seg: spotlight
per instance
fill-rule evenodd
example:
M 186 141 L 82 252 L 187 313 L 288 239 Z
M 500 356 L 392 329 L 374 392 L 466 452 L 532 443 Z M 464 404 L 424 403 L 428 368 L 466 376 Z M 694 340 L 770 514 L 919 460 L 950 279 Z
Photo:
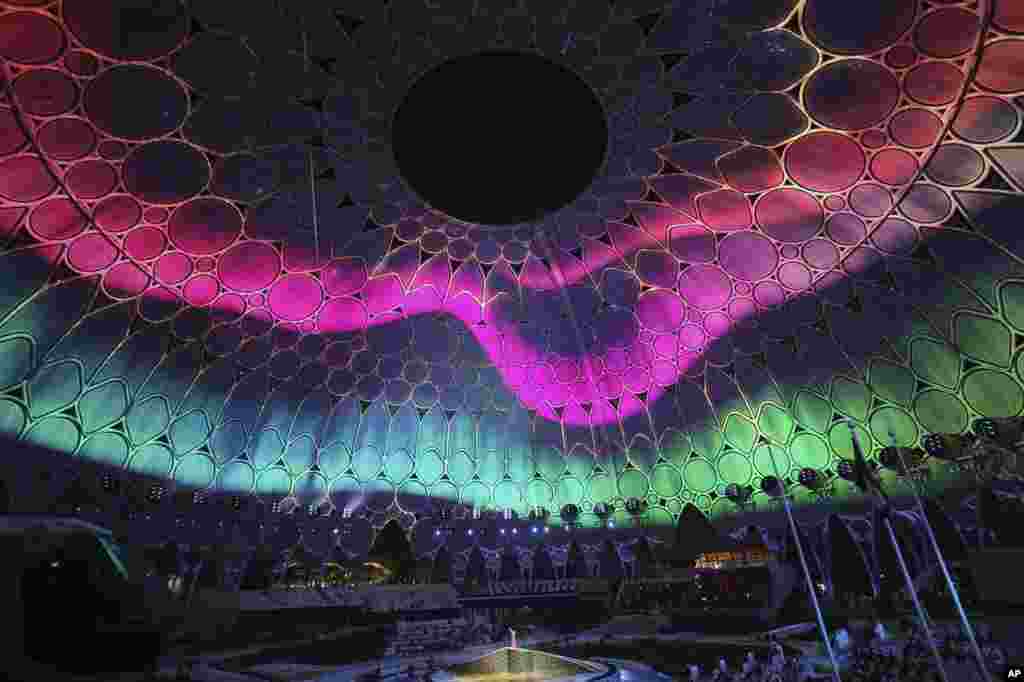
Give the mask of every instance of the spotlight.
M 836 466 L 836 473 L 841 478 L 848 481 L 853 481 L 856 476 L 853 462 L 842 458 Z
M 473 529 L 468 529 L 466 534 L 472 536 L 474 533 Z
M 1004 447 L 1010 448 L 1016 446 L 1024 437 L 1024 418 L 1017 417 L 999 419 L 987 418 L 980 418 L 975 420 L 972 425 L 972 430 L 977 436 L 993 440 Z
M 741 486 L 735 483 L 732 483 L 726 486 L 725 493 L 726 498 L 738 505 L 748 502 L 753 493 L 753 486 Z
M 560 514 L 562 520 L 571 526 L 577 522 L 580 512 L 580 510 L 578 506 L 574 504 L 567 504 L 562 507 Z
M 614 507 L 612 504 L 605 502 L 599 502 L 594 507 L 594 512 L 600 519 L 605 520 L 609 518 L 614 512 Z
M 809 489 L 814 490 L 821 488 L 825 481 L 825 477 L 820 474 L 818 470 L 808 467 L 803 467 L 798 474 L 798 479 L 800 484 Z
M 506 534 L 506 530 L 505 528 L 501 528 L 500 531 L 501 534 L 504 535 Z
M 899 474 L 904 475 L 910 471 L 918 469 L 922 466 L 928 454 L 919 448 L 893 447 L 887 447 L 882 449 L 879 456 L 879 460 L 882 466 Z
M 513 534 L 517 534 L 518 533 L 518 529 L 517 528 L 513 528 L 512 531 Z
M 538 530 L 536 526 L 534 526 L 531 528 L 531 532 L 533 533 L 537 533 L 537 529 Z
M 968 458 L 972 456 L 966 451 L 975 442 L 976 438 L 973 434 L 929 434 L 921 441 L 928 455 L 947 461 L 954 461 Z
M 760 486 L 763 492 L 773 497 L 780 497 L 783 493 L 782 483 L 776 476 L 766 476 L 761 481 Z

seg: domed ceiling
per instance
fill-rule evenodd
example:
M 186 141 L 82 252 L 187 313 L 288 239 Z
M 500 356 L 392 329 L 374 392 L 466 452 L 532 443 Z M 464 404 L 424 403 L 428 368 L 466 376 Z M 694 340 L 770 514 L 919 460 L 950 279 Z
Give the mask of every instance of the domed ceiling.
M 5 100 L 0 105 L 0 431 L 35 444 L 194 487 L 363 509 L 410 524 L 437 499 L 517 512 L 576 503 L 592 525 L 594 503 L 646 498 L 650 523 L 669 525 L 688 502 L 712 516 L 734 509 L 723 493 L 729 483 L 757 486 L 776 460 L 785 477 L 806 466 L 827 472 L 852 453 L 847 418 L 872 459 L 885 444 L 917 445 L 928 432 L 965 432 L 973 418 L 1017 416 L 1024 410 L 1023 146 L 1019 95 L 1024 91 L 1024 14 L 1019 3 L 894 0 L 614 0 L 401 0 L 197 2 L 114 0 L 5 0 L 0 18 Z M 956 476 L 935 465 L 933 483 Z

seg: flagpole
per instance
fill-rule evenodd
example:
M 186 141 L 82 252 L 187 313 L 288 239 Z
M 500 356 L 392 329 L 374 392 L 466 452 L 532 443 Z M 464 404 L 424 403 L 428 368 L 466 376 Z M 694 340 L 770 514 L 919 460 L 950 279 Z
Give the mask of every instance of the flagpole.
M 974 655 L 981 671 L 982 679 L 988 681 L 990 678 L 985 661 L 961 602 L 959 595 L 942 552 L 936 538 L 919 494 L 913 477 L 908 477 L 911 481 L 911 489 L 916 505 L 921 516 L 931 545 L 936 555 L 941 570 L 957 610 L 961 623 L 968 638 Z M 894 434 L 890 430 L 889 438 L 900 459 L 901 469 L 906 477 L 909 472 L 901 450 L 897 447 Z
M 926 615 L 918 597 L 890 518 L 891 506 L 886 499 L 881 507 L 879 516 L 888 534 L 909 594 L 920 621 L 943 682 L 949 682 L 944 663 L 930 628 Z M 851 421 L 845 420 L 850 431 L 855 455 L 859 462 L 858 467 L 863 472 L 866 486 L 870 488 L 872 503 L 877 505 L 879 496 L 885 498 L 879 481 L 873 486 L 868 483 L 868 478 L 866 464 Z
M 815 586 L 808 567 L 797 527 L 793 516 L 784 482 L 779 473 L 774 457 L 771 444 L 767 444 L 768 452 L 776 478 L 781 489 L 783 504 L 794 540 L 811 599 L 827 653 L 832 665 L 832 677 L 835 682 L 841 682 L 839 668 L 828 634 L 817 596 Z

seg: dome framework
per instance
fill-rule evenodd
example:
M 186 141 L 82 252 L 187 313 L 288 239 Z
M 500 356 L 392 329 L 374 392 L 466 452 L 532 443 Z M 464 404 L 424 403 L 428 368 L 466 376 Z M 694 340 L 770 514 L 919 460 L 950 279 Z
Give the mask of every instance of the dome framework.
M 396 518 L 408 529 L 432 516 L 432 500 L 527 514 L 577 504 L 580 526 L 597 526 L 596 504 L 611 503 L 615 525 L 628 528 L 627 499 L 646 501 L 645 524 L 671 527 L 687 503 L 712 517 L 735 511 L 727 486 L 752 486 L 754 507 L 772 507 L 759 482 L 773 473 L 769 449 L 792 484 L 805 467 L 829 474 L 852 453 L 846 418 L 873 459 L 884 446 L 916 447 L 929 432 L 966 432 L 977 417 L 1012 418 L 1024 412 L 1022 247 L 1016 226 L 1024 204 L 1020 95 L 1024 90 L 1024 27 L 1008 0 L 973 3 L 866 0 L 852 17 L 844 4 L 821 0 L 759 2 L 491 2 L 305 3 L 282 14 L 269 1 L 240 12 L 223 3 L 162 4 L 148 13 L 118 0 L 0 2 L 0 49 L 5 87 L 0 120 L 0 429 L 7 437 L 86 461 L 193 490 L 359 516 L 376 528 Z M 499 49 L 537 53 L 577 74 L 596 93 L 607 116 L 607 151 L 594 181 L 567 205 L 533 222 L 511 225 L 466 224 L 420 201 L 397 170 L 390 126 L 397 107 L 415 79 L 453 57 Z M 528 172 L 554 178 L 569 152 L 554 145 Z M 932 487 L 956 483 L 955 468 L 933 462 Z M 476 182 L 502 163 L 481 149 Z M 557 93 L 537 93 L 536 107 L 557 107 Z M 835 481 L 838 497 L 855 495 L 850 483 Z M 14 509 L 36 503 L 13 490 Z

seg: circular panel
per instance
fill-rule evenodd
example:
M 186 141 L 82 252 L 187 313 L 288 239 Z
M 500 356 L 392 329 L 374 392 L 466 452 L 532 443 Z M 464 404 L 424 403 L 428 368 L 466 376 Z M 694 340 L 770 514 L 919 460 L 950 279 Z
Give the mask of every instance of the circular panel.
M 110 68 L 91 81 L 84 94 L 83 101 L 86 114 L 97 127 L 115 137 L 133 140 L 145 140 L 163 136 L 179 127 L 186 117 L 188 110 L 188 99 L 184 88 L 162 70 L 144 65 L 124 65 Z M 125 106 L 126 96 L 131 96 L 131 106 Z
M 65 0 L 63 4 L 63 15 L 68 27 L 78 40 L 87 47 L 115 59 L 134 60 L 154 59 L 170 52 L 182 42 L 188 28 L 187 15 L 180 2 L 154 2 L 140 3 L 135 0 L 109 0 L 102 2 L 91 0 Z
M 924 53 L 933 57 L 947 59 L 965 54 L 973 48 L 977 39 L 979 28 L 979 18 L 973 13 L 961 8 L 942 8 L 924 16 L 917 26 L 915 32 L 916 43 Z
M 853 460 L 853 442 L 850 436 L 850 426 L 837 422 L 828 432 L 828 443 L 837 457 L 847 460 Z M 853 428 L 865 457 L 871 457 L 871 435 L 861 424 L 856 424 Z
M 534 479 L 529 482 L 526 488 L 526 502 L 531 507 L 544 507 L 549 509 L 553 506 L 554 498 L 554 492 L 550 484 L 546 481 L 539 479 Z
M 617 495 L 616 484 L 615 480 L 608 476 L 603 474 L 596 474 L 590 478 L 589 491 L 590 501 L 596 504 L 602 502 L 609 502 Z
M 185 299 L 190 305 L 197 306 L 204 306 L 212 302 L 220 292 L 220 287 L 219 283 L 215 277 L 207 275 L 200 275 L 190 279 L 183 289 L 183 295 Z
M 495 487 L 494 496 L 495 505 L 499 509 L 513 509 L 518 508 L 522 501 L 520 486 L 513 482 L 508 480 L 500 481 Z
M 489 487 L 479 481 L 472 481 L 461 489 L 460 501 L 464 504 L 478 509 L 489 506 L 491 501 L 491 492 Z
M 366 481 L 376 478 L 380 473 L 383 467 L 383 458 L 378 449 L 373 446 L 366 446 L 352 455 L 352 467 L 353 471 L 360 481 Z
M 273 467 L 264 471 L 258 475 L 256 485 L 256 493 L 262 495 L 267 495 L 277 498 L 285 497 L 291 494 L 292 488 L 292 480 L 285 468 Z
M 779 268 L 778 277 L 779 281 L 787 288 L 794 291 L 805 291 L 810 287 L 812 280 L 812 275 L 810 271 L 804 264 L 795 261 L 785 263 Z
M 982 144 L 993 143 L 1011 135 L 1017 126 L 1019 117 L 1016 109 L 1009 103 L 1003 99 L 991 96 L 974 96 L 964 100 L 952 125 L 952 131 L 967 141 Z
M 179 460 L 175 468 L 173 478 L 179 484 L 190 487 L 201 488 L 206 488 L 213 482 L 216 472 L 214 463 L 210 458 L 200 454 L 190 454 Z
M 434 450 L 426 450 L 418 455 L 416 463 L 416 472 L 418 479 L 428 486 L 433 484 L 439 480 L 444 471 L 444 463 L 438 451 Z
M 641 499 L 647 496 L 649 488 L 649 483 L 647 477 L 640 471 L 635 469 L 631 469 L 621 473 L 619 477 L 619 492 L 622 497 L 628 498 L 633 497 Z
M 450 479 L 458 485 L 462 485 L 468 482 L 472 477 L 475 472 L 475 463 L 467 452 L 460 450 L 449 456 L 447 464 L 447 472 Z
M 270 285 L 280 273 L 282 268 L 281 258 L 278 253 L 270 244 L 253 241 L 244 241 L 232 247 L 218 259 L 218 272 L 220 280 L 226 286 L 238 292 L 247 293 L 258 291 Z
M 931 106 L 939 106 L 948 104 L 954 100 L 962 87 L 964 79 L 963 74 L 954 66 L 946 62 L 925 62 L 913 68 L 904 78 L 904 89 L 909 96 L 920 103 Z
M 914 411 L 923 430 L 927 433 L 960 433 L 968 427 L 968 413 L 966 408 L 955 395 L 941 390 L 926 390 L 919 394 L 914 401 Z
M 93 211 L 93 220 L 100 229 L 108 232 L 119 233 L 127 231 L 136 225 L 142 217 L 142 208 L 135 199 L 127 195 L 117 195 L 105 198 L 96 205 Z
M 78 162 L 65 174 L 64 181 L 69 191 L 79 198 L 88 199 L 97 199 L 105 196 L 114 190 L 118 182 L 118 177 L 115 168 L 108 162 L 96 159 L 92 159 Z
M 228 463 L 221 468 L 217 476 L 217 487 L 222 490 L 231 492 L 246 493 L 252 492 L 255 481 L 255 473 L 251 466 L 244 462 L 237 461 Z
M 932 185 L 918 183 L 913 186 L 899 205 L 900 210 L 911 220 L 924 223 L 933 223 L 938 222 L 946 218 L 952 210 L 952 201 L 946 192 L 940 188 Z
M 113 297 L 127 299 L 139 295 L 149 286 L 150 280 L 146 272 L 133 263 L 124 262 L 115 265 L 103 275 L 103 285 L 106 292 Z
M 730 185 L 741 192 L 762 192 L 782 184 L 785 179 L 784 172 L 779 158 L 772 150 L 754 146 L 746 146 L 720 159 L 717 163 L 719 169 Z
M 911 108 L 899 112 L 890 120 L 890 132 L 895 142 L 904 147 L 919 149 L 929 146 L 937 141 L 944 125 L 941 120 L 936 114 L 923 109 Z
M 89 233 L 77 237 L 68 249 L 67 260 L 76 271 L 88 273 L 102 271 L 109 267 L 117 260 L 118 251 L 105 236 L 95 233 Z
M 1000 93 L 1012 93 L 1024 90 L 1024 41 L 1018 40 L 1001 40 L 989 44 L 985 47 L 976 77 L 976 82 L 987 89 Z
M 162 254 L 167 246 L 167 239 L 163 231 L 154 227 L 144 226 L 131 231 L 125 238 L 124 245 L 125 250 L 132 259 L 143 261 L 151 260 Z
M 74 107 L 78 97 L 78 90 L 74 80 L 60 71 L 52 69 L 38 69 L 24 72 L 14 80 L 12 88 L 16 103 L 24 112 L 38 116 L 56 116 L 67 112 Z
M 821 471 L 828 467 L 831 458 L 828 445 L 824 439 L 814 434 L 808 433 L 800 433 L 794 437 L 789 449 L 796 466 L 812 468 Z
M 889 218 L 876 226 L 871 235 L 871 242 L 882 251 L 890 254 L 901 255 L 910 254 L 917 244 L 918 234 L 915 226 L 906 221 L 899 218 Z
M 899 99 L 899 83 L 889 70 L 872 61 L 861 59 L 848 59 L 831 62 L 813 74 L 804 89 L 804 100 L 808 111 L 813 118 L 826 127 L 844 130 L 857 130 L 867 128 L 883 121 L 894 109 Z
M 0 197 L 14 201 L 27 203 L 36 201 L 50 194 L 57 186 L 56 180 L 44 163 L 34 156 L 28 155 L 22 155 L 0 160 Z
M 716 475 L 714 467 L 708 460 L 701 458 L 692 458 L 685 465 L 683 471 L 684 480 L 688 489 L 694 492 L 705 493 L 714 489 L 716 485 Z
M 652 290 L 641 295 L 636 308 L 637 316 L 642 324 L 648 329 L 657 332 L 669 332 L 678 328 L 683 323 L 685 312 L 685 307 L 682 301 L 676 293 L 670 290 Z
M 185 280 L 192 273 L 192 260 L 187 256 L 179 252 L 173 252 L 165 254 L 158 260 L 155 273 L 157 277 L 162 283 L 170 285 L 177 284 Z
M 854 140 L 838 133 L 826 132 L 815 132 L 801 137 L 789 146 L 785 155 L 785 166 L 791 177 L 798 183 L 812 190 L 822 192 L 834 192 L 842 190 L 850 186 L 862 176 L 866 164 L 864 153 Z
M 909 412 L 900 407 L 888 406 L 876 410 L 869 419 L 869 425 L 872 433 L 878 441 L 887 445 L 892 445 L 895 438 L 895 446 L 907 447 L 916 444 L 919 435 L 918 428 Z
M 1006 374 L 991 370 L 983 369 L 972 372 L 964 379 L 963 394 L 968 404 L 983 416 L 993 418 L 1004 418 L 1018 415 L 1024 407 L 1024 393 L 1019 384 Z
M 310 275 L 302 274 L 287 275 L 278 280 L 271 289 L 268 301 L 271 309 L 275 315 L 284 320 L 293 321 L 303 320 L 316 311 L 319 307 L 323 299 L 323 291 L 318 281 Z
M 397 483 L 403 481 L 410 476 L 413 471 L 414 465 L 412 457 L 404 450 L 398 450 L 391 453 L 386 457 L 384 465 L 384 474 L 390 480 Z
M 705 224 L 710 228 L 718 232 L 744 229 L 750 227 L 752 220 L 750 201 L 744 194 L 733 190 L 717 190 L 700 196 L 697 202 L 700 214 Z
M 63 241 L 76 236 L 86 229 L 88 220 L 76 203 L 66 198 L 54 198 L 44 202 L 35 208 L 29 216 L 28 225 L 31 232 L 39 239 L 46 240 Z
M 928 177 L 938 183 L 949 186 L 961 187 L 972 183 L 980 178 L 985 169 L 985 163 L 981 154 L 971 147 L 961 144 L 944 144 L 935 151 L 928 163 L 926 170 Z
M 912 0 L 865 0 L 856 3 L 836 2 L 832 0 L 810 0 L 804 8 L 804 26 L 815 43 L 828 50 L 842 54 L 866 54 L 878 51 L 897 41 L 912 25 L 916 15 L 916 2 Z
M 728 273 L 741 280 L 754 281 L 764 278 L 773 272 L 778 263 L 779 255 L 773 243 L 761 234 L 751 231 L 744 231 L 728 235 L 721 241 L 719 251 L 719 262 Z
M 52 160 L 63 161 L 71 161 L 79 159 L 89 153 L 96 145 L 96 135 L 91 126 L 83 119 L 71 117 L 62 117 L 48 122 L 41 127 L 37 133 L 36 139 L 42 152 Z M 0 155 L 13 152 L 16 148 L 5 151 L 5 145 L 0 142 Z M 7 110 L 0 110 L 0 114 L 4 114 Z
M 701 310 L 709 310 L 719 308 L 727 302 L 731 294 L 731 282 L 728 276 L 721 268 L 713 265 L 694 265 L 685 270 L 680 276 L 678 289 L 683 300 L 687 303 Z
M 888 185 L 903 185 L 912 181 L 918 172 L 918 163 L 916 157 L 905 150 L 899 149 L 886 149 L 879 152 L 872 157 L 870 164 L 870 172 L 879 181 Z
M 1018 3 L 1008 2 L 996 3 L 993 15 L 993 20 L 1000 28 L 1009 32 L 1020 33 L 1024 33 L 1024 9 Z
M 22 64 L 41 64 L 53 61 L 59 57 L 65 46 L 64 34 L 57 23 L 44 14 L 31 12 L 13 12 L 0 16 L 0 57 Z
M 673 497 L 679 494 L 682 488 L 683 482 L 683 477 L 676 468 L 668 464 L 659 464 L 654 467 L 651 479 L 652 485 L 655 493 L 662 497 L 669 498 Z
M 889 191 L 879 185 L 871 183 L 865 183 L 854 187 L 849 196 L 850 207 L 859 215 L 866 218 L 878 218 L 890 211 L 893 205 L 893 200 Z
M 557 485 L 556 498 L 559 507 L 566 504 L 572 504 L 581 505 L 585 494 L 584 484 L 577 478 L 570 476 L 560 478 Z
M 173 457 L 169 448 L 156 444 L 150 444 L 138 449 L 131 458 L 130 467 L 135 472 L 160 478 L 166 478 L 170 472 L 173 462 Z
M 209 255 L 223 250 L 238 238 L 242 230 L 242 217 L 233 205 L 223 200 L 213 197 L 201 197 L 189 201 L 175 209 L 170 218 L 168 225 L 168 231 L 171 241 L 181 250 L 194 255 Z
M 792 188 L 780 188 L 769 192 L 762 196 L 756 205 L 755 214 L 758 224 L 767 235 L 777 240 L 785 242 L 801 242 L 814 236 L 820 228 L 825 214 L 817 199 L 806 192 Z
M 766 444 L 761 444 L 756 448 L 752 459 L 756 471 L 763 476 L 780 476 L 785 477 L 792 465 L 789 454 L 782 448 L 778 446 L 770 446 Z
M 752 477 L 753 473 L 753 468 L 749 459 L 741 453 L 733 451 L 727 451 L 718 459 L 717 468 L 719 481 L 727 484 L 734 483 L 744 485 L 748 483 Z
M 822 270 L 832 269 L 839 260 L 839 252 L 835 245 L 830 241 L 826 239 L 815 239 L 806 243 L 803 248 L 803 259 L 812 267 Z
M 171 204 L 184 201 L 198 194 L 208 184 L 210 173 L 209 164 L 201 152 L 189 145 L 175 141 L 169 140 L 148 143 L 134 149 L 124 162 L 122 172 L 127 191 L 145 202 L 159 204 Z

